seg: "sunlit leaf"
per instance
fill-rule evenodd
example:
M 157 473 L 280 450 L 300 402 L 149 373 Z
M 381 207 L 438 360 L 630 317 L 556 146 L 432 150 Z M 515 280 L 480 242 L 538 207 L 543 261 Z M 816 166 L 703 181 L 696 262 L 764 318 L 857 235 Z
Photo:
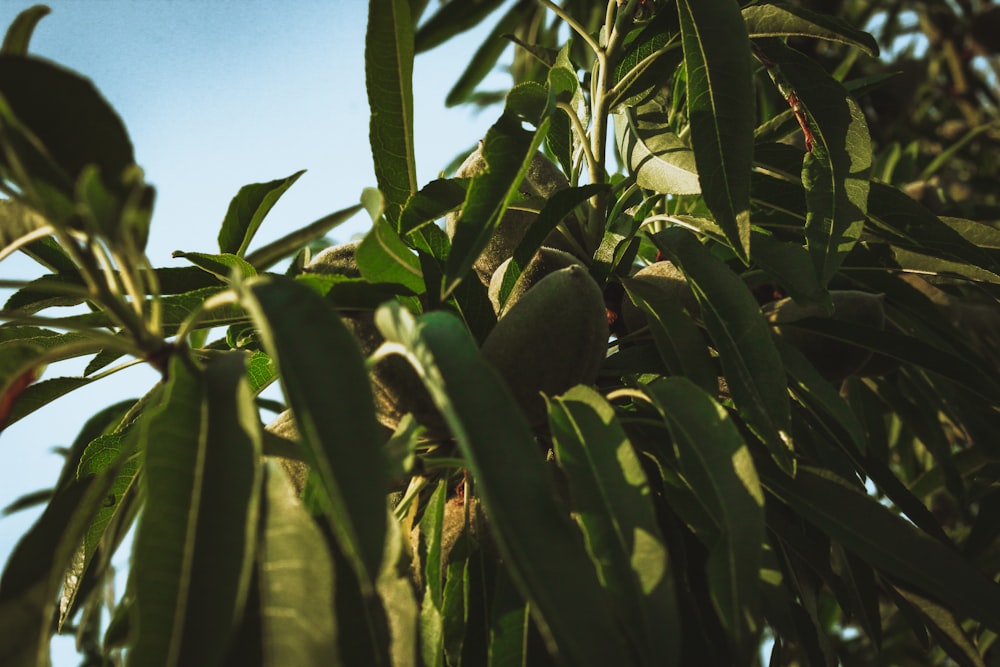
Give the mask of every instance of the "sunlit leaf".
M 662 194 L 697 194 L 701 192 L 695 155 L 690 146 L 673 133 L 666 122 L 665 114 L 657 105 L 635 109 L 625 108 L 614 114 L 615 132 L 619 152 L 623 157 L 629 170 L 640 187 Z
M 589 551 L 596 562 L 604 587 L 610 591 L 619 614 L 626 619 L 635 648 L 642 664 L 677 665 L 678 647 L 669 639 L 681 630 L 666 545 L 654 515 L 650 486 L 637 455 L 614 414 L 614 409 L 592 389 L 580 386 L 549 401 L 549 417 L 557 460 L 566 474 L 571 495 L 578 510 L 578 520 L 587 539 Z
M 741 435 L 725 409 L 708 394 L 685 378 L 666 378 L 646 385 L 643 390 L 651 399 L 667 425 L 673 438 L 680 473 L 691 487 L 718 529 L 714 543 L 709 543 L 708 570 L 710 595 L 722 622 L 744 656 L 749 656 L 756 646 L 757 636 L 761 628 L 758 615 L 760 602 L 759 575 L 764 539 L 764 498 L 752 457 Z
M 257 183 L 243 186 L 231 201 L 218 235 L 219 248 L 221 253 L 244 257 L 248 247 L 264 219 L 276 202 L 305 171 L 301 170 L 286 178 L 263 183 Z
M 842 18 L 819 13 L 788 3 L 781 2 L 747 6 L 743 8 L 742 13 L 750 38 L 781 37 L 806 37 L 840 43 L 855 47 L 874 57 L 878 56 L 879 50 L 876 40 L 869 34 L 855 28 Z
M 370 141 L 377 183 L 386 200 L 386 217 L 396 227 L 400 212 L 412 193 L 417 191 L 414 145 L 412 76 L 414 51 L 414 36 L 408 0 L 369 0 L 365 55 L 366 89 L 371 110 Z

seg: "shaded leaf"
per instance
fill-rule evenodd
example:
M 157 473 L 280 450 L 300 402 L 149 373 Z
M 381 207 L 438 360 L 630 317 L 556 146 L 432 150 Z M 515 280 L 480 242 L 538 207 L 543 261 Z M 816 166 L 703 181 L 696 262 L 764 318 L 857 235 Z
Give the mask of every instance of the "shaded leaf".
M 667 550 L 653 511 L 650 485 L 630 441 L 614 415 L 614 408 L 589 387 L 579 386 L 549 400 L 549 419 L 557 461 L 566 474 L 580 524 L 587 540 L 589 552 L 595 560 L 604 587 L 610 592 L 618 615 L 625 617 L 640 664 L 677 665 L 679 650 L 672 638 L 680 632 L 680 623 Z
M 480 24 L 482 20 L 497 8 L 503 4 L 503 0 L 473 0 L 466 2 L 453 2 L 443 3 L 440 9 L 423 23 L 416 32 L 415 41 L 415 51 L 419 53 L 429 50 L 441 44 L 455 36 Z
M 398 304 L 389 303 L 376 313 L 376 323 L 388 342 L 400 345 L 416 368 L 461 449 L 488 512 L 495 537 L 509 571 L 565 659 L 575 665 L 613 665 L 625 649 L 617 625 L 608 612 L 591 563 L 578 532 L 559 505 L 543 459 L 524 418 L 498 374 L 481 358 L 476 345 L 462 323 L 451 314 L 437 310 L 415 319 Z
M 128 655 L 130 665 L 167 665 L 218 664 L 226 651 L 247 595 L 257 523 L 258 467 L 260 452 L 259 422 L 245 379 L 244 354 L 236 352 L 212 360 L 203 372 L 190 367 L 191 361 L 175 354 L 162 400 L 143 423 L 145 506 L 136 537 L 134 559 L 136 624 L 143 629 L 136 634 Z
M 176 258 L 183 258 L 207 272 L 223 280 L 228 280 L 235 270 L 240 276 L 248 277 L 256 275 L 256 269 L 248 262 L 237 255 L 229 253 L 215 254 L 210 254 L 194 252 L 174 251 L 172 256 Z
M 446 97 L 445 105 L 450 107 L 467 102 L 480 82 L 495 68 L 500 57 L 511 44 L 505 36 L 514 32 L 523 19 L 526 9 L 531 7 L 531 0 L 520 0 L 506 13 L 494 27 L 474 54 L 469 58 L 467 66 Z M 493 4 L 488 0 L 484 2 L 450 3 L 440 10 L 444 12 L 450 6 L 472 7 Z
M 276 277 L 252 279 L 242 286 L 241 298 L 259 330 L 267 354 L 278 368 L 283 392 L 294 416 L 309 466 L 318 475 L 330 503 L 330 525 L 357 576 L 366 595 L 371 593 L 382 561 L 385 531 L 386 463 L 380 445 L 371 388 L 357 341 L 337 315 L 315 292 L 290 280 Z
M 703 198 L 736 254 L 747 263 L 750 250 L 750 177 L 752 161 L 755 108 L 746 101 L 755 98 L 748 37 L 738 4 L 729 0 L 679 0 L 678 5 L 687 84 L 687 98 L 692 143 Z
M 27 55 L 29 42 L 36 27 L 40 20 L 51 12 L 50 8 L 44 5 L 35 5 L 20 12 L 8 28 L 0 48 L 0 54 L 11 55 Z
M 248 254 L 244 259 L 250 264 L 260 271 L 267 269 L 277 262 L 290 256 L 299 251 L 303 246 L 324 236 L 331 230 L 347 220 L 360 210 L 362 206 L 358 204 L 325 216 L 306 226 L 282 237 Z
M 927 594 L 962 615 L 977 619 L 991 629 L 1000 628 L 1000 586 L 978 571 L 956 551 L 925 535 L 860 490 L 827 471 L 800 465 L 796 478 L 759 468 L 764 485 L 793 511 L 810 521 L 845 547 L 881 571 L 885 576 Z
M 753 460 L 745 442 L 724 408 L 709 395 L 685 378 L 666 378 L 649 384 L 642 388 L 653 402 L 670 430 L 673 439 L 680 472 L 689 484 L 719 529 L 714 543 L 708 544 L 708 582 L 712 601 L 723 623 L 744 658 L 749 658 L 756 646 L 760 629 L 759 610 L 760 601 L 759 576 L 764 538 L 764 498 Z
M 741 280 L 685 230 L 674 228 L 651 237 L 657 247 L 666 252 L 684 273 L 698 301 L 706 327 L 718 351 L 720 363 L 735 404 L 750 426 L 767 444 L 773 456 L 788 472 L 794 468 L 788 439 L 790 416 L 786 377 L 769 329 L 754 298 Z
M 772 37 L 806 37 L 835 42 L 858 48 L 874 58 L 880 53 L 877 42 L 869 33 L 856 29 L 843 19 L 838 17 L 814 12 L 806 8 L 782 2 L 745 6 L 742 13 L 750 39 Z
M 415 294 L 421 294 L 425 289 L 424 282 L 419 259 L 412 249 L 408 247 L 388 222 L 380 218 L 373 225 L 371 229 L 358 246 L 355 256 L 359 270 L 367 281 L 373 283 L 394 283 L 405 287 Z

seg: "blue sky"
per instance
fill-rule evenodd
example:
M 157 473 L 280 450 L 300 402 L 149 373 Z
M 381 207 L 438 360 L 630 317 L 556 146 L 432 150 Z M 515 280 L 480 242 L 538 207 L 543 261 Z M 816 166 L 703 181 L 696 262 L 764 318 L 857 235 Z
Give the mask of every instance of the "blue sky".
M 137 160 L 158 191 L 148 252 L 155 266 L 182 266 L 185 262 L 171 258 L 172 250 L 214 251 L 218 229 L 231 198 L 243 184 L 280 179 L 302 169 L 308 170 L 273 209 L 256 239 L 260 245 L 326 214 L 356 203 L 363 188 L 376 185 L 368 143 L 368 111 L 363 64 L 367 3 L 360 0 L 302 0 L 282 4 L 257 0 L 199 2 L 194 0 L 48 0 L 52 13 L 40 21 L 30 51 L 89 76 L 122 117 L 131 135 Z M 0 437 L 0 508 L 26 493 L 52 486 L 63 461 L 51 448 L 70 444 L 83 421 L 101 407 L 146 392 L 157 377 L 142 366 L 101 381 L 92 391 L 67 396 L 5 430 Z M 415 125 L 419 183 L 427 183 L 459 153 L 472 148 L 496 117 L 498 110 L 445 109 L 442 100 L 485 34 L 480 30 L 418 57 L 415 66 Z M 4 564 L 17 539 L 29 528 L 40 512 L 27 511 L 0 518 L 0 561 Z M 37 278 L 41 270 L 29 260 L 15 257 L 0 263 L 0 278 Z M 35 3 L 5 0 L 0 5 L 0 29 L 4 30 L 19 12 Z M 364 232 L 369 224 L 361 214 L 332 234 L 339 242 Z M 69 640 L 58 640 L 53 658 L 56 666 L 78 664 Z M 509 78 L 499 72 L 489 79 L 495 89 L 509 85 Z M 45 377 L 79 372 L 79 368 L 50 367 Z

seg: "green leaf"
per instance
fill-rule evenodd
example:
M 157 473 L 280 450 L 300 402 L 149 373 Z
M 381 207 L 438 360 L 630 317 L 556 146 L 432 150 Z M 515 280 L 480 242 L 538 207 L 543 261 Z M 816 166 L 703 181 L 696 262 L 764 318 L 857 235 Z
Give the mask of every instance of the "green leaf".
M 442 537 L 447 491 L 447 480 L 441 480 L 424 507 L 424 513 L 419 523 L 420 535 L 420 550 L 423 554 L 423 575 L 425 586 L 420 619 L 422 658 L 425 665 L 434 666 L 444 665 L 444 643 L 442 609 L 443 605 L 443 586 L 447 554 L 442 553 Z
M 957 551 L 927 536 L 856 487 L 824 470 L 801 465 L 795 478 L 761 469 L 764 486 L 796 513 L 811 522 L 845 547 L 892 579 L 931 597 L 961 615 L 973 618 L 995 631 L 1000 627 L 1000 586 L 979 571 Z
M 145 508 L 137 532 L 134 556 L 135 596 L 137 632 L 129 654 L 129 665 L 209 665 L 221 662 L 243 610 L 249 584 L 256 537 L 261 437 L 259 422 L 245 379 L 245 355 L 235 352 L 215 359 L 202 372 L 190 366 L 192 362 L 179 353 L 173 357 L 163 398 L 143 424 Z
M 491 128 L 483 141 L 482 154 L 488 168 L 471 180 L 452 241 L 452 247 L 446 263 L 445 294 L 449 294 L 470 270 L 498 226 L 509 202 L 518 197 L 518 185 L 525 176 L 548 126 L 546 119 L 535 134 L 523 129 L 519 120 L 506 111 Z
M 649 483 L 631 443 L 615 417 L 613 408 L 593 389 L 579 386 L 549 401 L 549 419 L 557 461 L 565 472 L 580 524 L 586 537 L 590 554 L 595 560 L 603 586 L 609 591 L 617 614 L 626 620 L 640 664 L 678 665 L 679 648 L 672 638 L 680 633 L 680 621 L 666 546 L 655 517 Z
M 22 246 L 25 237 L 46 228 L 48 224 L 45 218 L 29 207 L 18 201 L 10 199 L 0 200 L 0 257 L 5 257 L 15 250 L 11 246 L 16 243 L 18 247 Z
M 706 328 L 716 347 L 721 365 L 736 406 L 749 425 L 768 446 L 775 459 L 787 472 L 794 469 L 789 438 L 790 410 L 785 373 L 769 328 L 754 298 L 745 285 L 730 269 L 707 250 L 687 231 L 674 227 L 651 237 L 657 247 L 666 252 L 684 273 L 699 303 Z
M 460 206 L 465 200 L 467 188 L 467 182 L 463 179 L 435 179 L 423 187 L 409 198 L 401 214 L 399 226 L 401 234 L 406 235 L 415 232 Z
M 84 377 L 57 377 L 32 384 L 23 390 L 14 404 L 3 426 L 8 426 L 16 422 L 57 399 L 81 387 L 88 385 L 93 379 Z
M 196 266 L 227 282 L 235 270 L 244 277 L 256 276 L 257 271 L 251 264 L 238 255 L 230 253 L 210 254 L 195 252 L 174 251 L 172 257 L 186 259 Z
M 347 220 L 362 209 L 362 205 L 358 204 L 325 216 L 307 226 L 286 235 L 246 255 L 245 260 L 257 269 L 263 271 L 279 261 L 294 254 L 307 244 L 326 235 L 329 231 Z
M 334 311 L 312 289 L 284 278 L 252 279 L 242 286 L 241 299 L 259 330 L 266 352 L 279 369 L 283 392 L 292 410 L 305 451 L 307 461 L 318 476 L 330 502 L 329 522 L 366 595 L 371 594 L 382 560 L 385 535 L 385 496 L 388 490 L 387 467 L 380 445 L 371 388 L 362 355 L 356 340 Z
M 691 130 L 691 137 L 703 198 L 737 255 L 747 263 L 750 250 L 750 177 L 752 161 L 755 108 L 747 102 L 755 97 L 749 42 L 738 3 L 733 0 L 678 0 L 684 59 L 687 71 L 687 99 Z
M 701 331 L 683 310 L 682 306 L 656 287 L 640 280 L 623 279 L 622 282 L 631 300 L 646 313 L 648 324 L 661 359 L 672 374 L 682 375 L 707 392 L 718 391 L 717 371 Z
M 444 3 L 438 11 L 424 22 L 416 32 L 415 41 L 415 51 L 419 53 L 429 50 L 441 44 L 455 36 L 478 25 L 491 13 L 503 4 L 503 0 L 475 0 L 468 2 L 452 2 Z
M 27 55 L 29 43 L 35 28 L 41 19 L 50 13 L 51 9 L 44 5 L 35 5 L 20 12 L 8 28 L 0 48 L 0 54 L 22 56 Z
M 952 352 L 935 346 L 922 339 L 895 331 L 878 329 L 874 327 L 827 318 L 814 318 L 810 317 L 783 325 L 789 327 L 799 328 L 809 332 L 868 349 L 880 354 L 926 369 L 965 386 L 984 398 L 995 403 L 1000 401 L 1000 387 L 995 378 L 971 360 Z
M 512 289 L 523 272 L 551 232 L 578 206 L 593 196 L 607 189 L 603 184 L 589 184 L 582 186 L 562 189 L 554 193 L 548 200 L 524 235 L 514 252 L 502 279 L 499 301 L 501 305 L 505 304 Z
M 832 307 L 830 296 L 818 279 L 816 272 L 807 250 L 795 242 L 778 240 L 774 237 L 762 233 L 752 232 L 753 254 L 753 262 L 775 278 L 786 291 L 796 302 L 804 305 L 809 304 Z
M 879 54 L 878 42 L 869 34 L 855 28 L 839 17 L 822 14 L 789 3 L 777 2 L 743 7 L 742 12 L 749 37 L 755 39 L 774 37 L 806 37 L 839 43 L 858 48 L 874 58 Z
M 72 193 L 72 186 L 88 165 L 97 164 L 104 184 L 117 194 L 127 194 L 128 189 L 123 179 L 126 169 L 134 164 L 133 148 L 121 119 L 89 80 L 72 71 L 39 59 L 2 54 L 0 58 L 0 95 L 21 126 L 33 135 L 62 172 L 67 181 L 51 183 L 57 187 L 68 188 L 67 194 Z M 17 183 L 22 189 L 30 192 L 36 188 L 30 183 Z M 7 156 L 0 160 L 3 169 L 12 169 Z M 72 114 L 63 113 L 68 108 L 74 109 Z M 4 117 L 4 126 L 10 121 Z
M 802 180 L 806 194 L 806 244 L 821 282 L 827 284 L 861 235 L 868 204 L 872 148 L 864 114 L 849 93 L 818 64 L 773 38 L 757 42 L 769 61 L 768 67 L 793 109 L 800 108 L 809 133 L 806 138 L 806 153 L 802 167 Z
M 579 533 L 559 505 L 546 465 L 524 417 L 496 371 L 481 357 L 474 341 L 459 319 L 444 311 L 434 311 L 415 319 L 398 304 L 388 303 L 376 312 L 376 323 L 388 342 L 400 346 L 417 370 L 460 447 L 489 516 L 505 566 L 542 622 L 543 633 L 553 640 L 567 663 L 584 666 L 616 664 L 626 649 L 618 627 L 608 611 L 591 562 Z
M 643 387 L 668 426 L 673 439 L 680 472 L 719 528 L 715 543 L 708 544 L 708 582 L 712 600 L 722 622 L 744 658 L 748 659 L 757 646 L 757 637 L 760 630 L 760 586 L 759 577 L 765 533 L 764 498 L 753 460 L 745 442 L 725 409 L 708 394 L 685 378 L 665 378 Z
M 930 210 L 901 191 L 888 185 L 872 182 L 868 212 L 872 230 L 895 245 L 923 254 L 930 254 L 959 263 L 971 264 L 995 275 L 1000 275 L 1000 267 L 984 249 L 962 236 L 962 228 L 955 229 L 945 223 Z
M 355 255 L 358 267 L 366 281 L 373 283 L 393 283 L 404 286 L 415 294 L 419 294 L 425 292 L 425 287 L 419 259 L 412 249 L 408 247 L 388 222 L 383 218 L 379 218 L 359 245 Z
M 334 562 L 321 530 L 305 510 L 288 478 L 275 461 L 265 463 L 265 492 L 260 513 L 262 520 L 256 567 L 260 596 L 258 608 L 248 608 L 247 614 L 259 614 L 260 630 L 257 636 L 273 665 L 301 666 L 338 664 L 338 624 L 335 615 Z
M 412 76 L 414 49 L 413 28 L 408 0 L 370 0 L 369 5 L 365 53 L 366 86 L 371 113 L 370 130 L 370 141 L 378 187 L 386 198 L 386 218 L 397 228 L 401 210 L 412 193 L 417 191 L 414 145 Z
M 662 194 L 697 194 L 701 192 L 694 150 L 671 130 L 660 107 L 654 104 L 636 109 L 624 107 L 614 114 L 615 133 L 619 152 L 625 161 L 629 171 L 640 187 Z
M 444 104 L 449 107 L 467 102 L 480 82 L 495 68 L 500 57 L 510 44 L 506 36 L 515 32 L 519 24 L 523 22 L 526 9 L 531 7 L 531 2 L 524 0 L 517 3 L 502 17 L 468 61 L 468 65 L 447 95 Z M 490 3 L 461 2 L 463 3 L 450 3 L 442 11 L 449 6 L 471 7 Z
M 231 201 L 218 236 L 219 249 L 221 253 L 244 257 L 247 249 L 263 220 L 277 201 L 306 170 L 301 170 L 288 177 L 264 183 L 256 183 L 243 186 Z

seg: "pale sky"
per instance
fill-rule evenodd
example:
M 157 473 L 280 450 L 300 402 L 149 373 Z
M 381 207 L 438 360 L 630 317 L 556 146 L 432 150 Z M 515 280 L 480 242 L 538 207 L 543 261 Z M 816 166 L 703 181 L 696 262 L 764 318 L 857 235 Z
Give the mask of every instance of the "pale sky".
M 299 0 L 295 2 L 162 0 L 47 0 L 53 12 L 40 21 L 30 51 L 88 76 L 123 118 L 135 148 L 136 160 L 158 191 L 148 253 L 156 266 L 185 266 L 185 261 L 170 258 L 173 250 L 216 252 L 216 236 L 230 199 L 244 184 L 274 180 L 307 169 L 271 212 L 254 243 L 259 245 L 358 201 L 362 188 L 375 185 L 368 143 L 368 108 L 364 85 L 363 58 L 367 3 L 362 0 Z M 0 434 L 0 508 L 28 492 L 52 487 L 63 461 L 51 448 L 70 444 L 85 420 L 103 406 L 147 392 L 157 377 L 141 366 L 54 402 Z M 474 147 L 500 110 L 444 109 L 443 100 L 485 33 L 478 31 L 417 57 L 415 69 L 416 147 L 420 185 L 429 181 L 458 154 Z M 40 509 L 0 518 L 0 563 L 5 563 L 15 543 L 39 515 Z M 43 272 L 32 261 L 15 257 L 0 263 L 0 278 L 35 278 Z M 70 640 L 57 640 L 52 658 L 56 667 L 79 664 Z M 33 2 L 19 0 L 0 1 L 0 31 Z M 340 242 L 368 229 L 362 213 L 331 234 Z M 488 79 L 494 88 L 508 87 L 510 78 L 499 72 Z M 68 370 L 50 367 L 44 378 L 80 372 L 78 366 Z

